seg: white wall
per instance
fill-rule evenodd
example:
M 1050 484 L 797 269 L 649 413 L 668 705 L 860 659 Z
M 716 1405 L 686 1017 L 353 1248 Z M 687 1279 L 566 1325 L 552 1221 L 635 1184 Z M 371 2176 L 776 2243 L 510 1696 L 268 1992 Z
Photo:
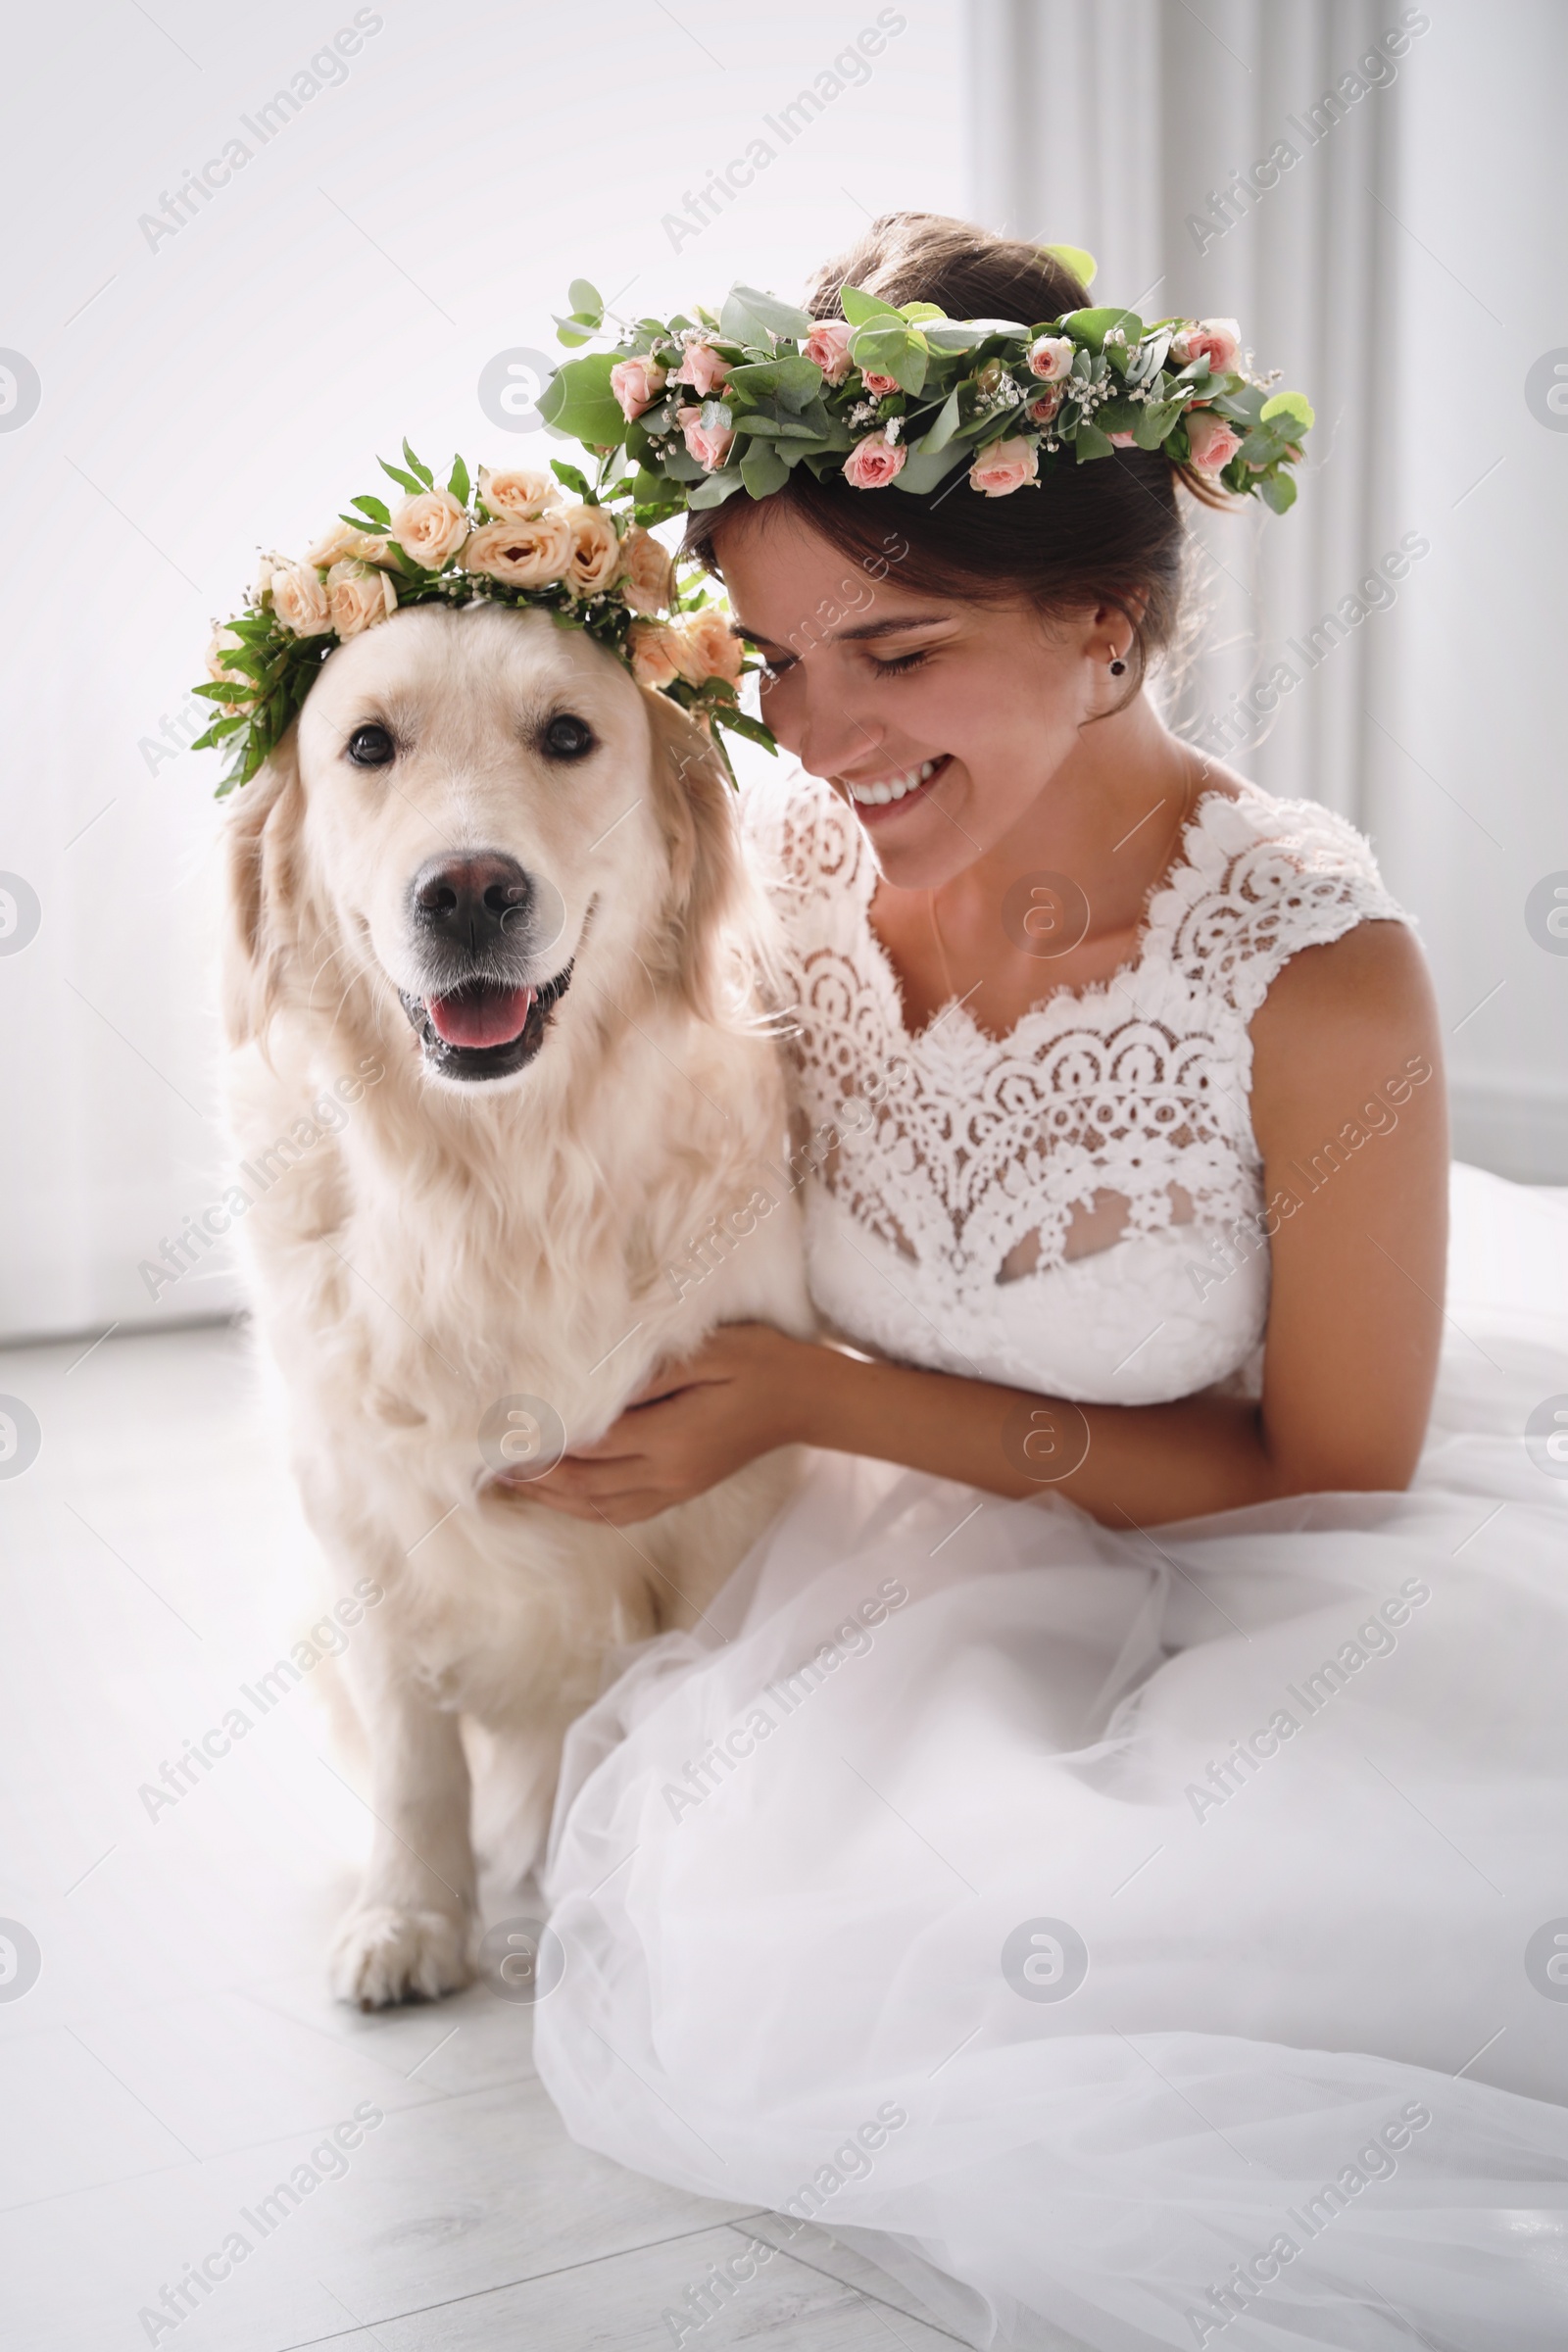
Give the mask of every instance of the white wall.
M 1326 800 L 1371 831 L 1393 889 L 1419 918 L 1443 1005 L 1461 1155 L 1519 1178 L 1568 1180 L 1568 955 L 1539 944 L 1525 924 L 1529 894 L 1568 864 L 1555 651 L 1563 629 L 1568 439 L 1526 407 L 1526 376 L 1544 354 L 1568 351 L 1568 241 L 1560 188 L 1568 81 L 1568 15 L 1555 0 L 1434 0 L 1426 10 L 1376 0 L 972 0 L 973 210 L 991 224 L 1090 246 L 1102 264 L 1096 299 L 1145 303 L 1145 314 L 1237 315 L 1259 360 L 1314 398 L 1318 413 L 1300 503 L 1287 518 L 1222 516 L 1200 533 L 1215 558 L 1209 645 L 1182 706 L 1197 723 L 1228 710 L 1408 532 L 1429 543 L 1387 609 L 1372 611 L 1230 756 L 1268 789 Z M 1388 31 L 1405 31 L 1404 55 L 1314 139 L 1308 113 Z M 1216 217 L 1208 198 L 1286 136 L 1299 152 L 1271 188 Z
M 0 343 L 37 370 L 42 399 L 26 421 L 0 375 L 0 473 L 9 559 L 0 576 L 4 762 L 0 769 L 0 871 L 22 875 L 42 907 L 37 937 L 0 959 L 5 1079 L 0 1163 L 7 1245 L 0 1267 L 0 1335 L 23 1336 L 218 1312 L 233 1296 L 227 1271 L 193 1272 L 153 1305 L 136 1265 L 220 1190 L 210 958 L 218 835 L 212 755 L 160 758 L 165 723 L 178 736 L 212 619 L 245 600 L 257 544 L 301 547 L 407 434 L 434 462 L 540 447 L 503 436 L 478 405 L 484 365 L 510 347 L 555 351 L 551 318 L 574 273 L 649 311 L 720 296 L 737 275 L 788 292 L 881 209 L 963 207 L 958 0 L 900 0 L 882 55 L 787 143 L 767 124 L 878 17 L 881 0 L 795 0 L 787 11 L 615 0 L 583 13 L 450 0 L 387 0 L 341 82 L 315 95 L 264 144 L 244 124 L 357 15 L 351 0 L 278 0 L 263 12 L 163 0 L 150 12 L 98 0 L 74 18 L 68 54 L 52 13 L 17 14 L 8 27 L 9 287 Z M 760 138 L 775 151 L 732 209 L 679 244 L 664 222 L 709 173 Z M 139 219 L 237 136 L 252 155 L 176 234 L 149 237 Z

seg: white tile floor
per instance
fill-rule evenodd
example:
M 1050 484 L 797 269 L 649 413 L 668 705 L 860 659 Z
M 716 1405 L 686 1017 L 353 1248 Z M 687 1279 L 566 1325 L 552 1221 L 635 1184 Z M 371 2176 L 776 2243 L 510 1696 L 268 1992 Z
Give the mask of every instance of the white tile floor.
M 292 1691 L 174 1804 L 150 1816 L 138 1790 L 225 1713 L 310 1619 L 313 1556 L 242 1336 L 211 1329 L 0 1354 L 0 1394 L 22 1397 L 42 1424 L 43 1450 L 24 1475 L 0 1479 L 0 1918 L 21 1921 L 41 1947 L 41 1975 L 20 1998 L 0 1983 L 0 2340 L 9 2352 L 115 2352 L 153 2341 L 185 2352 L 273 2352 L 322 2343 L 394 2352 L 567 2351 L 670 2346 L 677 2333 L 663 2317 L 715 2260 L 738 2250 L 749 2212 L 675 2193 L 571 2145 L 532 2072 L 527 2012 L 477 1988 L 443 2004 L 362 2018 L 327 1999 L 321 1954 L 363 1843 L 364 1808 L 335 1768 L 317 1678 Z M 684 2340 L 707 2352 L 765 2340 L 781 2352 L 921 2352 L 948 2342 L 880 2273 L 812 2231 Z M 239 2219 L 365 2101 L 384 2114 L 347 2162 L 263 2238 Z M 254 2250 L 174 2328 L 139 2316 L 237 2227 Z

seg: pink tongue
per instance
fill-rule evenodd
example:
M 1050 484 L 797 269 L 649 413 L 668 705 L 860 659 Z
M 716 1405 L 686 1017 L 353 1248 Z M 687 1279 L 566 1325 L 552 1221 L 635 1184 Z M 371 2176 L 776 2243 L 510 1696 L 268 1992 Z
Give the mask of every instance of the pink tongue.
M 465 1048 L 484 1048 L 512 1042 L 523 1031 L 533 1001 L 533 989 L 482 986 L 427 1000 L 427 1011 L 438 1036 L 446 1043 Z

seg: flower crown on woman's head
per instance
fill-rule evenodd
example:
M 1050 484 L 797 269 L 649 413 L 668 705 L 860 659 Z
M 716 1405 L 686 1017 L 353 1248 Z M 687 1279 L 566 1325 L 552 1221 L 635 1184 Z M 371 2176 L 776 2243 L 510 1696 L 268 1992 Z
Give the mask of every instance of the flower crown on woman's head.
M 737 284 L 717 314 L 635 320 L 613 350 L 562 364 L 538 408 L 555 431 L 634 462 L 637 521 L 717 505 L 739 490 L 760 500 L 785 487 L 796 465 L 860 488 L 933 492 L 966 463 L 970 487 L 995 498 L 1039 481 L 1041 463 L 1086 462 L 1132 447 L 1154 452 L 1237 495 L 1257 494 L 1278 514 L 1295 502 L 1294 466 L 1314 412 L 1300 393 L 1275 392 L 1244 366 L 1234 319 L 1143 321 L 1133 311 L 1084 308 L 1034 325 L 995 319 L 951 320 L 931 302 L 895 306 L 848 284 L 840 290 L 842 319 L 818 319 L 771 295 Z M 590 282 L 571 285 L 572 316 L 557 322 L 563 343 L 579 346 L 603 331 L 606 306 Z M 1072 247 L 1045 248 L 1088 285 L 1095 273 L 1093 258 Z
M 481 602 L 547 610 L 561 625 L 579 627 L 627 663 L 638 682 L 665 693 L 707 728 L 723 757 L 717 728 L 730 728 L 775 749 L 769 730 L 738 709 L 737 688 L 748 664 L 722 604 L 699 584 L 683 591 L 671 557 L 629 511 L 635 494 L 624 457 L 603 456 L 593 485 L 578 468 L 553 460 L 550 472 L 480 468 L 475 482 L 459 457 L 443 489 L 404 441 L 405 467 L 379 462 L 407 495 L 394 511 L 372 494 L 359 497 L 299 562 L 266 554 L 247 609 L 214 632 L 198 696 L 220 706 L 214 722 L 191 748 L 224 745 L 233 756 L 218 795 L 250 781 L 281 738 L 336 646 L 412 606 L 459 607 Z

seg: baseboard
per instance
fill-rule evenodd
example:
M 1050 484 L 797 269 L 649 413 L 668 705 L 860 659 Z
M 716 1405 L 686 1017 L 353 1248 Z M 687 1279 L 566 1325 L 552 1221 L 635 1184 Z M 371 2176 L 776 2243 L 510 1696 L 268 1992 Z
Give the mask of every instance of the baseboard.
M 1558 1087 L 1537 1081 L 1478 1076 L 1454 1077 L 1450 1091 L 1454 1156 L 1519 1182 L 1568 1185 L 1568 1080 Z

